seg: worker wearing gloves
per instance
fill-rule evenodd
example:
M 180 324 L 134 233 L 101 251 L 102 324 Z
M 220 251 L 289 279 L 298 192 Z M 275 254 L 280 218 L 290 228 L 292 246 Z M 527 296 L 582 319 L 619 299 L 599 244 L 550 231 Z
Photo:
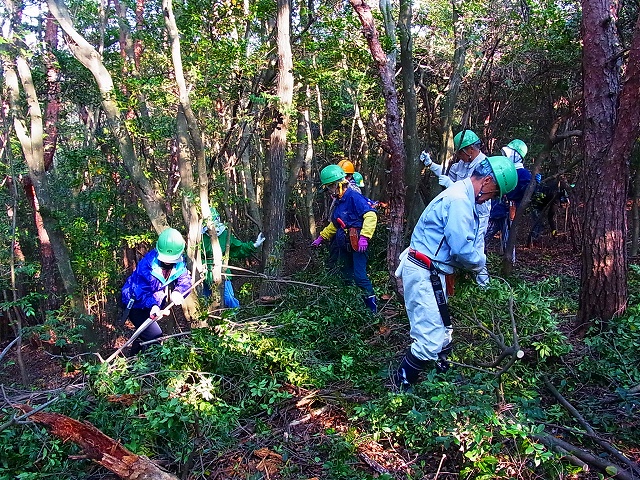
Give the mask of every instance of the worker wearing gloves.
M 471 177 L 457 182 L 434 198 L 423 212 L 413 232 L 409 247 L 400 255 L 400 263 L 395 274 L 403 282 L 405 306 L 410 322 L 410 334 L 413 342 L 392 378 L 395 388 L 405 391 L 417 381 L 421 371 L 433 366 L 440 372 L 445 372 L 449 367 L 447 357 L 452 347 L 452 328 L 448 310 L 447 298 L 443 288 L 446 274 L 454 273 L 455 268 L 478 272 L 484 268 L 486 260 L 484 252 L 477 249 L 476 238 L 479 234 L 480 221 L 478 207 L 494 198 L 507 193 L 516 186 L 517 176 L 513 162 L 504 156 L 488 157 L 477 165 Z
M 458 161 L 450 166 L 448 171 L 444 173 L 442 165 L 433 162 L 427 152 L 423 151 L 420 156 L 421 161 L 436 175 L 438 176 L 439 184 L 445 188 L 452 186 L 454 182 L 468 178 L 471 176 L 478 164 L 487 158 L 481 150 L 482 142 L 475 132 L 465 129 L 458 133 L 454 137 L 454 145 L 455 157 Z M 478 207 L 478 213 L 480 217 L 480 231 L 482 234 L 477 237 L 477 244 L 476 246 L 479 251 L 484 252 L 484 241 L 489 219 L 491 204 L 490 202 L 486 202 Z M 476 279 L 477 283 L 481 286 L 488 285 L 490 278 L 486 267 L 477 272 Z
M 485 242 L 492 238 L 497 232 L 503 229 L 503 238 L 508 234 L 508 226 L 507 217 L 513 220 L 510 208 L 512 204 L 517 209 L 532 179 L 532 174 L 523 164 L 524 159 L 528 151 L 527 145 L 521 139 L 514 139 L 501 149 L 502 154 L 513 161 L 518 177 L 517 184 L 514 190 L 501 199 L 496 199 L 492 201 L 488 228 L 485 234 Z M 512 261 L 515 262 L 515 251 L 514 249 Z
M 146 254 L 137 265 L 135 270 L 127 279 L 122 289 L 122 301 L 125 308 L 125 314 L 137 328 L 149 318 L 157 319 L 169 314 L 169 310 L 165 308 L 169 303 L 181 306 L 192 285 L 191 277 L 183 257 L 185 242 L 179 231 L 172 228 L 166 228 L 159 236 L 155 248 Z M 146 348 L 139 344 L 154 340 L 162 336 L 162 331 L 157 322 L 152 322 L 133 343 L 131 349 L 131 355 L 135 355 Z
M 338 165 L 330 165 L 322 169 L 320 175 L 322 184 L 336 201 L 336 205 L 331 217 L 329 225 L 323 229 L 318 237 L 311 245 L 316 247 L 335 238 L 336 245 L 338 249 L 342 275 L 346 281 L 352 281 L 365 291 L 364 301 L 366 305 L 373 313 L 377 313 L 377 300 L 371 282 L 367 274 L 367 252 L 370 240 L 374 233 L 377 221 L 377 215 L 364 196 L 350 187 L 343 170 Z
M 353 189 L 360 193 L 362 193 L 360 186 L 355 178 L 356 173 L 362 180 L 362 177 L 359 173 L 355 172 L 355 168 L 352 162 L 346 159 L 343 159 L 337 164 L 343 171 L 345 175 L 345 180 L 348 181 L 348 187 Z M 335 269 L 340 258 L 340 249 L 336 242 L 335 238 L 330 240 L 328 247 L 329 249 L 329 256 L 327 260 L 327 265 L 330 270 Z M 328 211 L 328 218 L 330 219 L 337 205 L 338 199 L 334 196 Z
M 229 260 L 243 260 L 251 257 L 264 242 L 265 238 L 261 231 L 254 242 L 243 242 L 233 235 L 222 221 L 219 213 L 216 208 L 212 207 L 210 211 L 212 220 L 223 255 L 226 250 L 227 243 L 229 243 Z M 214 256 L 210 237 L 207 233 L 208 229 L 205 225 L 203 228 L 203 250 L 205 258 L 203 263 L 206 265 L 206 275 L 203 290 L 203 294 L 206 298 L 210 296 L 213 283 Z M 226 307 L 233 308 L 239 307 L 239 302 L 235 296 L 231 280 L 227 277 L 224 286 L 224 302 Z M 230 269 L 226 273 L 230 274 Z

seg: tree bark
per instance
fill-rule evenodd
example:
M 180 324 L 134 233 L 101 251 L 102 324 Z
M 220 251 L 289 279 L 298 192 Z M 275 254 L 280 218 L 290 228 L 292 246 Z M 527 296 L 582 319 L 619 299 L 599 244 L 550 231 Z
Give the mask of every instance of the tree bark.
M 581 180 L 581 190 L 584 194 L 584 210 L 580 299 L 577 320 L 582 332 L 597 318 L 607 321 L 623 313 L 627 306 L 628 290 L 627 286 L 626 209 L 629 170 L 628 159 L 640 129 L 640 115 L 637 104 L 640 93 L 640 17 L 637 21 L 625 71 L 625 78 L 621 85 L 621 58 L 615 20 L 612 16 L 615 9 L 613 4 L 606 0 L 582 0 L 582 11 L 584 123 L 584 155 Z
M 285 157 L 288 127 L 290 122 L 290 114 L 293 98 L 293 64 L 290 40 L 290 7 L 289 0 L 278 0 L 277 31 L 278 64 L 277 85 L 278 109 L 274 110 L 275 116 L 273 122 L 274 128 L 270 136 L 269 155 L 268 180 L 266 191 L 270 193 L 267 205 L 266 230 L 266 240 L 263 245 L 263 256 L 266 274 L 270 276 L 279 276 L 283 270 L 284 252 L 284 238 L 286 195 L 286 186 Z M 264 283 L 261 289 L 261 295 L 275 294 L 276 284 Z
M 452 61 L 452 71 L 445 92 L 440 113 L 442 148 L 439 153 L 438 160 L 440 164 L 446 167 L 451 152 L 453 152 L 453 134 L 452 129 L 454 109 L 458 99 L 466 57 L 467 41 L 465 37 L 459 10 L 454 0 L 452 2 L 452 17 L 454 28 L 454 55 Z M 463 125 L 466 127 L 467 122 L 463 120 Z
M 32 421 L 42 424 L 48 427 L 52 434 L 60 438 L 65 442 L 71 441 L 82 448 L 84 457 L 88 458 L 109 470 L 125 480 L 179 480 L 176 476 L 162 470 L 149 459 L 131 452 L 119 443 L 106 435 L 89 423 L 81 422 L 61 414 L 45 412 L 40 411 L 33 414 L 29 417 Z M 18 407 L 26 414 L 33 409 L 25 404 Z
M 159 195 L 154 191 L 139 162 L 130 136 L 125 124 L 121 119 L 111 76 L 105 67 L 100 56 L 93 46 L 86 41 L 74 28 L 68 11 L 62 0 L 47 0 L 49 9 L 65 32 L 70 38 L 68 45 L 75 58 L 83 64 L 91 72 L 95 79 L 102 96 L 102 106 L 105 111 L 109 125 L 115 137 L 127 171 L 131 177 L 137 193 L 154 228 L 158 234 L 168 227 L 167 221 Z
M 400 54 L 402 70 L 403 98 L 404 109 L 403 138 L 407 160 L 405 181 L 410 200 L 406 205 L 407 231 L 411 231 L 423 210 L 426 206 L 418 192 L 420 180 L 421 163 L 419 159 L 419 142 L 417 130 L 417 102 L 415 86 L 413 59 L 413 44 L 411 31 L 412 7 L 412 0 L 401 0 L 399 20 L 400 32 Z
M 29 111 L 29 131 L 18 110 L 19 87 L 16 72 L 7 66 L 5 70 L 5 78 L 9 93 L 10 103 L 14 117 L 14 127 L 21 144 L 23 152 L 29 171 L 29 176 L 39 203 L 39 210 L 42 214 L 43 226 L 56 258 L 58 267 L 66 292 L 74 298 L 77 306 L 82 309 L 84 304 L 81 300 L 77 282 L 71 266 L 71 262 L 68 250 L 62 234 L 56 227 L 53 213 L 56 209 L 52 202 L 44 162 L 43 129 L 42 114 L 31 75 L 30 67 L 22 56 L 17 55 L 15 59 L 18 72 L 27 100 Z M 21 45 L 24 50 L 27 45 Z
M 391 279 L 395 279 L 394 273 L 398 263 L 399 255 L 404 248 L 403 237 L 405 197 L 404 176 L 406 156 L 402 142 L 403 134 L 397 94 L 394 83 L 394 72 L 389 66 L 387 58 L 381 46 L 378 35 L 370 8 L 364 0 L 349 0 L 352 6 L 358 15 L 363 26 L 363 33 L 367 41 L 380 76 L 386 108 L 386 114 L 385 121 L 388 147 L 390 152 L 389 228 L 390 234 L 387 252 L 387 265 Z

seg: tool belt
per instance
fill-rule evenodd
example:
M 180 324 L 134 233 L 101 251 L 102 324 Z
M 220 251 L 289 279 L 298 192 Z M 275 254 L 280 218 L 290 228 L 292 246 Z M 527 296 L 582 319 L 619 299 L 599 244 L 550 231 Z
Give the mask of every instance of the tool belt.
M 430 271 L 430 278 L 432 285 L 435 298 L 443 323 L 446 328 L 450 328 L 452 324 L 448 308 L 446 296 L 444 292 L 443 286 L 437 269 L 429 257 L 413 249 L 409 249 L 408 255 L 412 260 L 412 262 Z
M 339 226 L 344 230 L 345 236 L 348 240 L 348 245 L 350 245 L 352 250 L 356 252 L 358 251 L 359 247 L 360 228 L 354 227 L 348 227 L 342 219 L 338 217 L 336 220 Z

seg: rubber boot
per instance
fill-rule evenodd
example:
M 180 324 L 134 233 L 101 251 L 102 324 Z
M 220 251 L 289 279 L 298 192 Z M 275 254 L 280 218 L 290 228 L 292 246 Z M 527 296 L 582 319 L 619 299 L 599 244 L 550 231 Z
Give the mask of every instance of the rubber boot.
M 403 392 L 407 392 L 418 379 L 421 372 L 427 368 L 431 362 L 430 360 L 421 360 L 414 356 L 409 348 L 398 369 L 392 376 L 392 380 L 394 387 Z
M 375 295 L 369 295 L 371 296 L 364 297 L 364 302 L 365 304 L 374 314 L 377 313 L 377 299 Z
M 453 342 L 449 342 L 438 354 L 438 358 L 435 362 L 436 371 L 439 373 L 444 373 L 448 371 L 451 365 L 448 360 L 448 357 L 451 353 L 453 349 Z

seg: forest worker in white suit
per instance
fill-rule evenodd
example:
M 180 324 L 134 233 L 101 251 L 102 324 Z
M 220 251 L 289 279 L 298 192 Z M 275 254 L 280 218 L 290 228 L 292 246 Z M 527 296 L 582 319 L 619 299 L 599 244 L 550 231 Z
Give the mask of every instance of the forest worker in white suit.
M 403 281 L 405 305 L 410 322 L 410 336 L 414 340 L 392 379 L 395 387 L 404 391 L 417 381 L 421 371 L 433 365 L 440 372 L 445 372 L 449 366 L 447 359 L 452 347 L 452 328 L 444 289 L 445 275 L 453 273 L 455 268 L 478 272 L 485 268 L 486 258 L 483 250 L 479 250 L 476 243 L 477 237 L 482 235 L 480 227 L 479 207 L 494 198 L 498 198 L 512 190 L 517 185 L 517 175 L 513 161 L 503 156 L 493 156 L 485 159 L 478 164 L 470 177 L 457 182 L 442 192 L 426 207 L 417 223 L 412 235 L 410 245 L 400 256 L 400 263 L 395 275 Z
M 436 175 L 438 176 L 439 184 L 445 188 L 449 188 L 454 182 L 468 178 L 471 176 L 478 164 L 488 157 L 481 150 L 482 142 L 475 132 L 469 129 L 465 129 L 454 136 L 454 159 L 458 160 L 456 163 L 452 164 L 447 172 L 444 172 L 442 165 L 433 162 L 427 152 L 423 151 L 420 156 L 421 161 Z M 491 206 L 491 202 L 486 202 L 478 207 L 478 214 L 480 217 L 480 230 L 483 234 L 477 238 L 477 246 L 478 250 L 484 252 L 485 248 L 484 234 L 487 230 Z M 486 286 L 490 280 L 488 270 L 485 268 L 477 273 L 476 278 L 477 283 L 481 286 Z

